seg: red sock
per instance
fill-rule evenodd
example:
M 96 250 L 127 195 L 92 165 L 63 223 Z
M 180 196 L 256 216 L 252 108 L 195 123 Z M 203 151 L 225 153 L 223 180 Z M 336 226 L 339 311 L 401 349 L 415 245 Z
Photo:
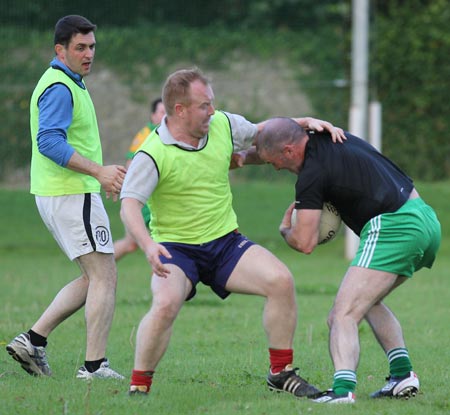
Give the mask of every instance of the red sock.
M 147 393 L 148 391 L 149 393 L 152 382 L 154 371 L 145 371 L 133 370 L 132 373 L 130 385 L 141 386 L 146 386 L 147 388 Z
M 286 366 L 292 364 L 293 360 L 293 349 L 273 349 L 269 348 L 270 360 L 270 371 L 274 374 L 281 372 Z

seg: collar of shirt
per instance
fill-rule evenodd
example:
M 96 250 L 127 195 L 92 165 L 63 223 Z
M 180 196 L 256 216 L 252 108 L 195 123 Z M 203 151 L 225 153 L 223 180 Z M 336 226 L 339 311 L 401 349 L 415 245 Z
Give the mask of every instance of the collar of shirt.
M 52 68 L 61 70 L 68 76 L 76 82 L 81 88 L 85 89 L 85 86 L 82 80 L 83 79 L 81 75 L 73 72 L 62 62 L 56 57 L 49 63 Z
M 176 145 L 185 149 L 192 150 L 199 150 L 203 148 L 206 144 L 207 140 L 207 134 L 201 139 L 199 141 L 199 147 L 194 147 L 186 143 L 177 140 L 173 137 L 168 128 L 166 122 L 166 116 L 164 116 L 159 127 L 158 127 L 157 131 L 161 140 L 163 144 L 170 145 Z

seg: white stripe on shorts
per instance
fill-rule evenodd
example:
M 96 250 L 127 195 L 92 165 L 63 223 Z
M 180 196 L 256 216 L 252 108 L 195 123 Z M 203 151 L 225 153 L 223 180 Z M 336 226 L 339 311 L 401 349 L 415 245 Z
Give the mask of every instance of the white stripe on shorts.
M 370 220 L 370 229 L 368 232 L 368 236 L 365 242 L 362 253 L 359 259 L 357 266 L 368 268 L 374 253 L 378 239 L 381 226 L 381 215 L 378 215 Z

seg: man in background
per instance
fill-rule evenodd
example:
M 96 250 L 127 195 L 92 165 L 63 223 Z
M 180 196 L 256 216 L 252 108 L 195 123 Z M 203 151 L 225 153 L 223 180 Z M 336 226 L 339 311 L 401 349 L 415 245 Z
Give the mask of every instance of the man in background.
M 161 98 L 157 98 L 151 102 L 151 111 L 150 120 L 135 136 L 129 148 L 126 158 L 126 167 L 128 167 L 135 153 L 144 141 L 150 134 L 160 123 L 165 114 L 165 109 Z M 124 256 L 137 250 L 138 246 L 136 242 L 125 228 L 125 234 L 123 238 L 114 242 L 114 249 L 116 262 Z M 151 213 L 147 204 L 143 204 L 142 213 L 146 225 L 148 228 L 151 218 Z

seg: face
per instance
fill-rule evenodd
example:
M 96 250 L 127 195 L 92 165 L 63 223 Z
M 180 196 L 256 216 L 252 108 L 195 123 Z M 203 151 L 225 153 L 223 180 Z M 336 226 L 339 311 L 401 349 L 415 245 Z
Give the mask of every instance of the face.
M 293 150 L 290 146 L 285 146 L 279 151 L 270 152 L 266 151 L 259 151 L 258 154 L 261 160 L 268 164 L 270 164 L 277 170 L 282 170 L 284 169 L 296 174 L 300 171 L 301 162 L 299 162 Z
M 156 109 L 154 113 L 152 113 L 151 118 L 152 123 L 156 125 L 161 123 L 161 121 L 165 114 L 166 114 L 164 105 L 161 101 L 159 104 L 158 102 Z
M 213 103 L 214 99 L 214 94 L 210 85 L 205 85 L 200 81 L 194 81 L 191 85 L 190 91 L 191 97 L 191 103 L 187 106 L 183 106 L 182 112 L 185 123 L 185 127 L 187 128 L 188 132 L 193 138 L 200 139 L 208 133 L 211 116 L 214 114 L 215 110 Z
M 73 36 L 66 49 L 63 45 L 58 44 L 55 47 L 57 56 L 71 71 L 84 77 L 90 73 L 95 53 L 95 36 L 93 31 L 87 34 L 83 34 L 79 33 Z

